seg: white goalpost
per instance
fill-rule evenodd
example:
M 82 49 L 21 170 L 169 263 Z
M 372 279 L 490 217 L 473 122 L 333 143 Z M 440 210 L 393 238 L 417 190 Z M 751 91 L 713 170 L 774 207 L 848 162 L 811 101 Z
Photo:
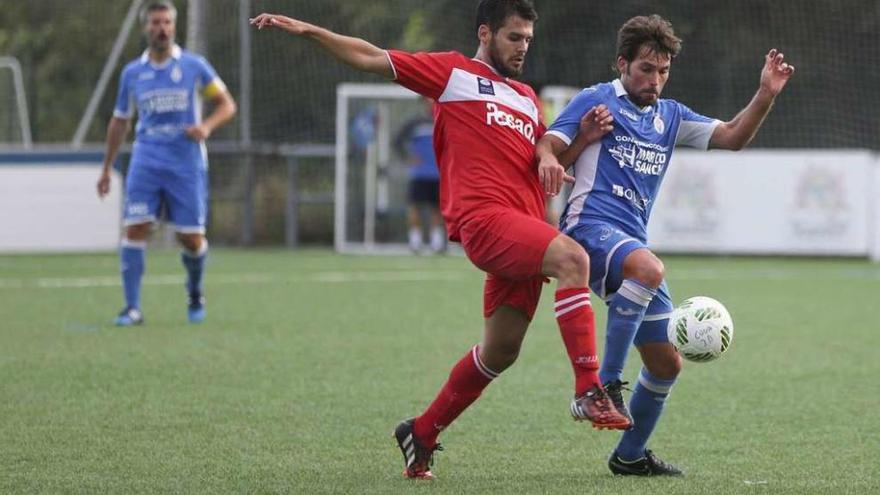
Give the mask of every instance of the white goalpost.
M 419 111 L 419 95 L 394 84 L 344 83 L 337 86 L 334 240 L 335 250 L 346 253 L 405 253 L 408 249 L 403 234 L 401 213 L 405 205 L 405 170 L 392 152 L 395 131 L 401 127 L 401 123 Z
M 0 113 L 0 117 L 4 121 L 0 124 L 4 128 L 0 140 L 8 140 L 8 142 L 20 141 L 22 146 L 26 149 L 32 148 L 32 141 L 27 103 L 21 67 L 19 62 L 16 58 L 8 56 L 0 56 L 0 88 L 4 88 L 1 93 L 5 94 L 5 101 L 2 108 L 8 109 Z M 8 121 L 9 129 L 5 128 Z M 10 111 L 15 106 L 15 112 Z M 8 73 L 8 77 L 2 75 Z

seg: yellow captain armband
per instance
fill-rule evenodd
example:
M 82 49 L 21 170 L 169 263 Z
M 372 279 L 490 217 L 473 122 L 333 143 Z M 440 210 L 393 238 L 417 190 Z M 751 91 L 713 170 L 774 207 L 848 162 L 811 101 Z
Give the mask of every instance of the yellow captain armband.
M 224 83 L 219 78 L 215 78 L 215 79 L 205 86 L 202 92 L 203 96 L 209 99 L 212 99 L 226 91 L 226 87 Z

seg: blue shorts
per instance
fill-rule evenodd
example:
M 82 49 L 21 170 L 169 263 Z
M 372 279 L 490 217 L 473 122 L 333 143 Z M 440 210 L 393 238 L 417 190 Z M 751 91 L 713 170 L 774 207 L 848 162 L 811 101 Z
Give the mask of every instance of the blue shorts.
M 166 206 L 170 221 L 175 225 L 175 230 L 180 233 L 197 233 L 204 234 L 208 207 L 208 193 L 207 170 L 203 164 L 184 164 L 177 168 L 156 167 L 132 162 L 125 183 L 124 226 L 151 223 L 157 221 L 162 203 Z
M 636 250 L 647 247 L 642 241 L 630 236 L 613 225 L 597 221 L 579 224 L 566 233 L 584 247 L 590 257 L 590 289 L 608 303 L 623 282 L 623 263 L 627 255 Z M 666 329 L 669 318 L 674 308 L 666 281 L 664 280 L 648 307 L 645 318 L 639 328 L 634 341 L 637 346 L 649 342 L 668 342 Z

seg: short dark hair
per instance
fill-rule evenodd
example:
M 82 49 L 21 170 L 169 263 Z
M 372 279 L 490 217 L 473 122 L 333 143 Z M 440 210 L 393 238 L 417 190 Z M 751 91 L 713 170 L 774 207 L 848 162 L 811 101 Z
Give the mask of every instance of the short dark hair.
M 146 23 L 151 13 L 157 11 L 162 11 L 166 10 L 170 11 L 173 19 L 176 20 L 177 16 L 177 10 L 173 3 L 169 0 L 151 0 L 143 7 L 140 13 L 140 20 L 142 25 Z
M 509 16 L 516 15 L 528 21 L 534 22 L 539 18 L 531 0 L 481 0 L 477 8 L 475 28 L 478 32 L 481 25 L 488 25 L 491 31 L 495 33 L 504 25 L 505 21 Z
M 617 45 L 617 56 L 624 58 L 627 62 L 631 62 L 637 58 L 643 47 L 647 47 L 651 51 L 658 54 L 667 54 L 672 60 L 679 53 L 682 40 L 676 36 L 671 23 L 657 14 L 649 16 L 636 16 L 625 22 L 618 32 Z

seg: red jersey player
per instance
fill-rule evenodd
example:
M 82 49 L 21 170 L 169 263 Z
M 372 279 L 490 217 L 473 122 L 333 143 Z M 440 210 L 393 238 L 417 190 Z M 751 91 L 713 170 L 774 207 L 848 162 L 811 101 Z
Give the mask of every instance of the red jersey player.
M 439 433 L 478 398 L 484 388 L 515 361 L 530 321 L 534 315 L 545 275 L 557 279 L 555 315 L 575 373 L 575 395 L 570 408 L 575 419 L 591 421 L 596 428 L 625 429 L 631 424 L 610 402 L 598 378 L 593 314 L 588 288 L 589 260 L 583 248 L 544 221 L 546 192 L 563 180 L 573 180 L 561 173 L 539 180 L 535 159 L 535 143 L 545 130 L 536 95 L 531 87 L 510 79 L 521 74 L 537 15 L 529 0 L 482 0 L 477 9 L 476 29 L 480 45 L 473 59 L 456 52 L 414 54 L 396 50 L 383 50 L 363 40 L 341 35 L 304 22 L 275 14 L 262 14 L 250 20 L 258 28 L 276 28 L 313 40 L 339 60 L 359 70 L 379 74 L 434 100 L 434 146 L 440 169 L 441 208 L 451 240 L 460 242 L 470 261 L 487 273 L 484 291 L 485 330 L 482 342 L 469 350 L 453 368 L 448 379 L 432 403 L 420 416 L 401 422 L 394 432 L 406 464 L 405 477 L 431 479 L 430 465 Z M 580 134 L 571 149 L 571 162 L 580 150 L 610 129 L 608 109 L 596 108 L 584 120 Z

